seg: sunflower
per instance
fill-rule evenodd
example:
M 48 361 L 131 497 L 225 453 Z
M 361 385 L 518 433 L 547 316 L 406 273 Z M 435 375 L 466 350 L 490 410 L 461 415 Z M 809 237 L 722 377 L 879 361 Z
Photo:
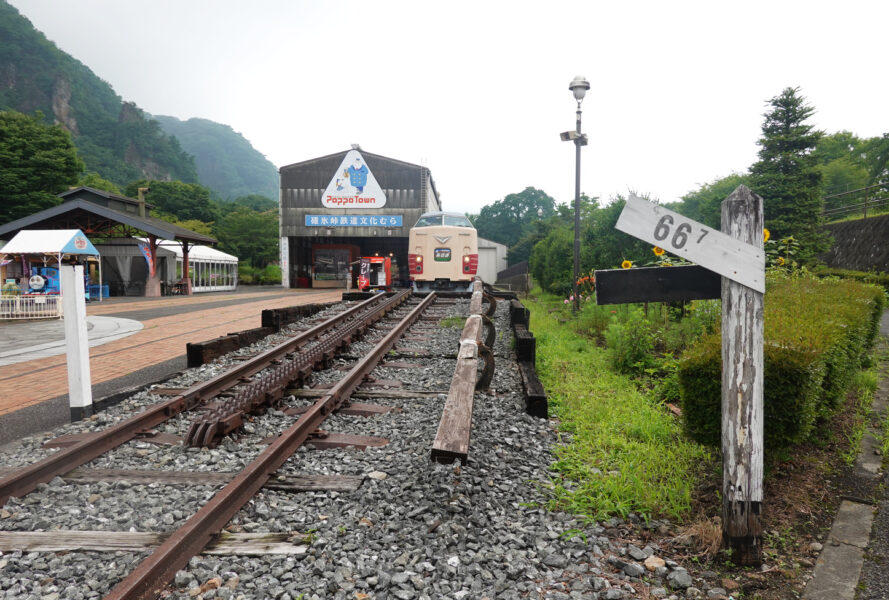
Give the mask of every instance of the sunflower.
M 663 248 L 656 246 L 653 249 L 654 254 L 659 257 L 663 255 L 666 252 Z
M 767 242 L 770 238 L 770 231 L 766 228 L 764 228 L 763 231 L 764 240 L 762 241 Z
M 628 260 L 624 260 L 621 264 L 621 268 L 625 269 L 629 269 L 633 266 L 632 262 Z
M 785 260 L 784 258 L 779 256 L 776 260 L 776 265 L 780 267 L 785 265 Z

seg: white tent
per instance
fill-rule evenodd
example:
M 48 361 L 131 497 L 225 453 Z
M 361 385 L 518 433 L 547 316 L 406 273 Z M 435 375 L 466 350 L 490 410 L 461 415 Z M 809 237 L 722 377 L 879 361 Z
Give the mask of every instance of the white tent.
M 69 229 L 67 230 L 21 230 L 7 243 L 0 250 L 0 257 L 5 259 L 11 256 L 34 257 L 42 257 L 45 263 L 48 257 L 53 257 L 60 268 L 64 257 L 99 257 L 99 252 L 80 229 Z M 99 274 L 101 285 L 101 268 Z
M 22 230 L 0 249 L 0 254 L 41 254 L 58 255 L 60 260 L 63 255 L 83 255 L 98 256 L 99 252 L 82 232 L 78 229 L 71 230 Z

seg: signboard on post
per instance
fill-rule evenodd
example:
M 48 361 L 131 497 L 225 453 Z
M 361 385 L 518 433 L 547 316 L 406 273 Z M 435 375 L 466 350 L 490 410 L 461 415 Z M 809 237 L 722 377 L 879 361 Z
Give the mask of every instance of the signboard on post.
M 733 561 L 743 566 L 760 564 L 762 556 L 763 440 L 763 319 L 765 280 L 763 241 L 763 199 L 741 184 L 722 204 L 721 232 L 696 222 L 656 204 L 631 196 L 617 222 L 616 228 L 692 261 L 721 276 L 722 322 L 722 383 L 721 418 L 723 464 L 722 513 L 724 543 L 733 550 Z M 606 300 L 629 302 L 649 301 L 664 291 L 633 289 L 641 287 L 673 289 L 681 286 L 680 278 L 670 273 L 681 267 L 658 267 L 665 275 L 626 276 L 617 271 L 597 271 L 597 295 L 600 282 L 600 273 L 613 273 L 613 283 L 606 277 L 607 286 L 620 288 L 618 282 L 626 282 L 625 289 L 607 290 Z
M 721 297 L 721 278 L 718 274 L 696 265 L 666 267 L 648 267 L 627 269 L 595 270 L 596 300 L 598 305 L 613 304 L 656 302 L 676 302 L 703 299 L 717 299 Z
M 637 238 L 663 248 L 669 252 L 706 268 L 761 293 L 765 292 L 764 270 L 765 256 L 763 249 L 750 244 L 694 221 L 664 207 L 639 198 L 631 194 L 615 226 L 619 230 Z

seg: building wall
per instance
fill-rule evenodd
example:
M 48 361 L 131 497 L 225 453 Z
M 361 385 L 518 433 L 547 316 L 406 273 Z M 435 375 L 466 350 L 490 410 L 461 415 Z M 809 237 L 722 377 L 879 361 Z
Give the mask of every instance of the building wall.
M 409 230 L 423 213 L 442 209 L 429 168 L 373 154 L 354 148 L 342 152 L 285 166 L 280 169 L 280 212 L 281 264 L 286 270 L 281 278 L 284 287 L 304 287 L 308 282 L 315 287 L 346 286 L 346 276 L 337 281 L 314 278 L 323 265 L 314 263 L 317 256 L 315 249 L 338 246 L 351 248 L 351 261 L 361 256 L 391 256 L 395 265 L 407 272 L 407 246 Z M 356 150 L 385 196 L 385 205 L 347 208 L 325 206 L 328 187 L 337 178 L 343 176 L 342 170 L 350 153 Z
M 482 238 L 478 238 L 479 263 L 478 274 L 484 282 L 493 284 L 497 279 L 497 273 L 507 268 L 507 246 L 488 240 Z

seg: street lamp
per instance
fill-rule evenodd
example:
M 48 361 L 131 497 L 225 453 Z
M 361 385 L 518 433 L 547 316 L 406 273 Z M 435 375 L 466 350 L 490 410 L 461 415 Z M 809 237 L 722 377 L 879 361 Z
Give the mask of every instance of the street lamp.
M 580 253 L 579 228 L 580 220 L 580 169 L 581 147 L 587 144 L 588 140 L 586 135 L 581 133 L 581 105 L 585 95 L 590 86 L 589 82 L 582 76 L 576 76 L 569 86 L 577 102 L 576 121 L 576 130 L 560 133 L 561 141 L 573 141 L 576 147 L 575 201 L 574 206 L 574 232 L 573 265 L 573 281 L 572 285 L 574 300 L 573 309 L 575 313 L 579 310 L 579 292 L 578 288 Z

